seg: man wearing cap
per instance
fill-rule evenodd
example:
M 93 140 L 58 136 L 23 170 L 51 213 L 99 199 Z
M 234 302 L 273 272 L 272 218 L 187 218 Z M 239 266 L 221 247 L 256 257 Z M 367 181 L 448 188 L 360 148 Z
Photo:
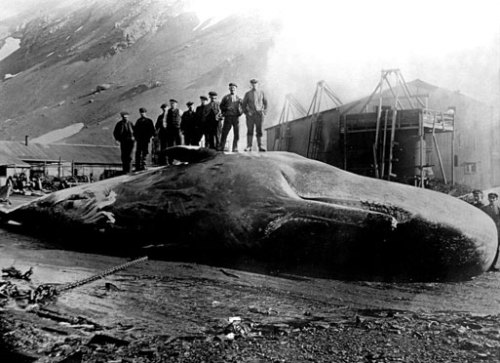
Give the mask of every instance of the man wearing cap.
M 196 129 L 197 128 L 196 121 L 196 117 L 195 112 L 193 106 L 194 102 L 190 101 L 186 103 L 188 109 L 182 113 L 181 122 L 181 130 L 184 136 L 184 141 L 186 145 L 191 145 L 198 146 L 198 141 L 196 136 L 198 132 Z
M 167 113 L 167 143 L 168 147 L 176 145 L 182 145 L 182 140 L 180 128 L 181 124 L 182 111 L 178 107 L 178 102 L 174 99 L 170 99 L 170 107 Z
M 155 134 L 155 128 L 152 120 L 146 117 L 147 110 L 143 107 L 139 109 L 140 114 L 140 118 L 136 122 L 134 126 L 134 136 L 136 140 L 135 167 L 136 171 L 145 170 L 146 158 L 149 152 L 149 143 L 151 139 Z
M 221 101 L 220 106 L 221 111 L 224 118 L 221 141 L 219 146 L 219 150 L 223 151 L 225 147 L 227 137 L 232 127 L 233 129 L 233 137 L 232 152 L 238 152 L 239 128 L 239 117 L 243 114 L 242 104 L 242 100 L 236 93 L 237 85 L 234 83 L 229 83 L 229 89 L 230 93 L 224 96 Z
M 158 157 L 158 161 L 159 165 L 166 165 L 165 151 L 167 147 L 167 113 L 166 108 L 167 110 L 167 104 L 161 104 L 162 113 L 158 117 L 155 125 L 156 135 L 159 144 Z
M 221 113 L 219 101 L 218 103 L 217 98 L 217 93 L 213 91 L 209 92 L 210 101 L 209 106 L 210 108 L 206 122 L 205 139 L 206 147 L 213 149 L 217 149 L 219 147 L 221 134 L 222 130 L 221 123 L 223 117 Z
M 473 190 L 472 195 L 473 193 L 473 198 L 470 204 L 480 209 L 482 209 L 485 205 L 483 201 L 483 193 L 481 190 L 475 189 L 477 190 Z
M 114 138 L 120 143 L 121 157 L 122 165 L 124 173 L 129 173 L 131 169 L 132 153 L 134 145 L 134 127 L 131 121 L 129 121 L 129 113 L 125 111 L 120 112 L 121 119 L 115 126 L 113 133 Z
M 250 81 L 252 89 L 245 93 L 243 100 L 243 112 L 245 113 L 247 122 L 247 147 L 244 151 L 251 151 L 252 147 L 254 129 L 255 127 L 258 147 L 258 151 L 266 151 L 262 144 L 262 126 L 268 105 L 264 92 L 258 89 L 258 80 L 254 79 Z
M 196 122 L 197 128 L 197 134 L 195 135 L 196 139 L 197 146 L 206 132 L 208 116 L 211 109 L 208 103 L 208 97 L 201 95 L 200 98 L 200 105 L 196 108 L 195 115 Z M 207 142 L 205 139 L 205 145 Z
M 480 209 L 482 210 L 492 218 L 498 229 L 500 226 L 500 209 L 497 203 L 498 199 L 498 194 L 493 192 L 488 194 L 488 198 L 489 204 Z

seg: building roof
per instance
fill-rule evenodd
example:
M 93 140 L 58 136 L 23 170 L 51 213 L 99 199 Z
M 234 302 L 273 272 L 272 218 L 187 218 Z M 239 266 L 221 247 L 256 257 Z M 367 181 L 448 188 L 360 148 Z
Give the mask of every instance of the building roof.
M 29 168 L 30 166 L 29 164 L 24 162 L 20 159 L 16 157 L 2 152 L 1 154 L 0 152 L 0 166 L 10 166 L 23 168 Z
M 24 142 L 14 141 L 0 141 L 0 165 L 12 162 L 20 162 L 22 164 L 28 161 L 43 162 L 56 162 L 60 160 L 67 162 L 74 162 L 79 164 L 108 165 L 120 165 L 121 161 L 119 148 L 114 146 L 100 145 L 70 144 L 43 144 L 31 142 L 26 146 Z

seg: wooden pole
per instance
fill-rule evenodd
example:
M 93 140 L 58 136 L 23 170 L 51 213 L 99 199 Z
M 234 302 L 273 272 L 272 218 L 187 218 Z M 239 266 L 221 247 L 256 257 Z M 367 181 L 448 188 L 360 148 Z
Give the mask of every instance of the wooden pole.
M 383 145 L 382 152 L 381 169 L 380 178 L 384 178 L 385 168 L 385 161 L 386 149 L 387 131 L 388 111 L 386 108 L 385 113 L 384 122 L 384 126 Z
M 347 170 L 347 132 L 348 132 L 347 127 L 346 115 L 344 115 L 344 170 Z
M 383 83 L 385 76 L 384 71 L 382 71 L 381 76 L 381 78 L 379 84 L 376 89 L 380 90 L 379 91 L 379 106 L 377 114 L 375 140 L 373 144 L 374 169 L 375 173 L 375 177 L 377 178 L 381 177 L 379 176 L 378 155 L 378 151 L 379 133 L 380 123 L 382 108 L 382 99 L 383 87 Z
M 454 156 L 455 151 L 454 147 L 455 131 L 455 113 L 453 116 L 452 127 L 452 131 L 451 150 L 451 184 L 454 185 L 455 177 L 454 169 L 455 155 Z
M 424 129 L 422 113 L 419 113 L 419 126 L 420 146 L 420 161 L 419 165 L 420 169 L 420 175 L 421 179 L 420 180 L 421 188 L 425 188 L 424 181 L 424 166 L 423 162 L 424 156 Z

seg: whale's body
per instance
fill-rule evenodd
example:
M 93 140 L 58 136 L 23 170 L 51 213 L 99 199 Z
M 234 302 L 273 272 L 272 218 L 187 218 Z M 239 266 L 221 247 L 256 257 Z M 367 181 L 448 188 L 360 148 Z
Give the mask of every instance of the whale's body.
M 317 272 L 324 276 L 355 275 L 361 271 L 371 276 L 403 275 L 421 278 L 453 278 L 478 274 L 490 268 L 496 255 L 498 241 L 496 227 L 486 214 L 462 201 L 443 194 L 410 186 L 360 176 L 290 153 L 280 152 L 225 154 L 208 154 L 204 151 L 178 148 L 170 151 L 194 162 L 185 165 L 162 167 L 56 192 L 9 212 L 9 218 L 28 226 L 44 226 L 56 232 L 69 231 L 78 236 L 101 236 L 103 241 L 125 246 L 132 243 L 151 244 L 164 244 L 193 257 L 222 256 L 226 259 L 236 259 L 245 256 L 275 264 L 278 268 Z

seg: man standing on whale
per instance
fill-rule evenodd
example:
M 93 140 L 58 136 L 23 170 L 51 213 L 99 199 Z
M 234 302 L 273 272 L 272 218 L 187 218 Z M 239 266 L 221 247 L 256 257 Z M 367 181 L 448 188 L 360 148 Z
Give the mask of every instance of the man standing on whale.
M 120 143 L 120 147 L 123 173 L 129 173 L 131 169 L 132 155 L 134 144 L 134 127 L 132 123 L 129 119 L 129 113 L 126 111 L 122 111 L 120 114 L 122 119 L 117 123 L 114 129 L 113 133 L 114 139 Z
M 242 105 L 242 100 L 236 93 L 237 85 L 231 82 L 229 85 L 229 89 L 230 93 L 224 96 L 221 101 L 220 106 L 221 112 L 224 117 L 221 141 L 218 150 L 220 151 L 224 151 L 227 137 L 232 127 L 233 129 L 233 135 L 232 152 L 238 152 L 239 128 L 239 117 L 243 114 Z
M 258 80 L 255 79 L 250 80 L 252 89 L 247 92 L 246 93 L 243 99 L 243 112 L 245 113 L 247 122 L 247 147 L 244 151 L 251 151 L 252 147 L 254 128 L 256 131 L 256 136 L 259 151 L 267 151 L 262 145 L 262 126 L 268 105 L 267 99 L 263 91 L 258 89 Z

